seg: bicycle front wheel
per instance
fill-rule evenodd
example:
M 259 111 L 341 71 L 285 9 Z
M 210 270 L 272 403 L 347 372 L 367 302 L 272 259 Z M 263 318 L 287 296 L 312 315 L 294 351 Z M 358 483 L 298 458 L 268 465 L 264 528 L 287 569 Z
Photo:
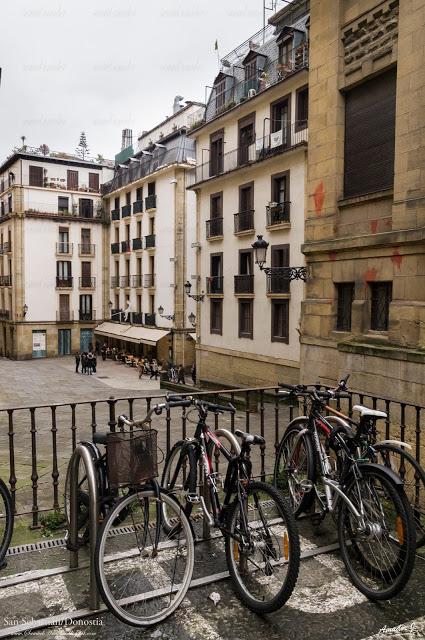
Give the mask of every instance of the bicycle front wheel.
M 345 502 L 341 499 L 338 517 L 338 534 L 342 558 L 352 581 L 357 588 L 371 600 L 384 600 L 393 597 L 403 589 L 409 579 L 414 565 L 416 545 L 413 515 L 402 485 L 396 485 L 384 470 L 377 466 L 372 469 L 361 468 L 361 477 L 350 481 L 344 493 L 364 519 L 364 528 Z
M 13 522 L 14 520 L 11 495 L 4 481 L 0 479 L 0 568 L 3 563 L 6 554 L 10 543 L 13 531 Z
M 159 498 L 153 490 L 142 489 L 121 499 L 108 514 L 100 530 L 95 552 L 95 568 L 98 587 L 104 601 L 110 611 L 124 623 L 137 627 L 146 627 L 163 621 L 178 607 L 187 592 L 193 572 L 194 558 L 194 544 L 189 522 L 181 507 L 173 497 L 161 492 Z M 175 529 L 168 536 L 161 522 L 157 523 L 158 511 L 162 520 L 162 503 L 166 504 L 167 512 L 175 524 Z
M 292 593 L 298 576 L 300 561 L 300 548 L 297 527 L 291 508 L 274 487 L 263 482 L 250 482 L 246 489 L 246 499 L 242 501 L 236 500 L 233 504 L 228 516 L 226 542 L 226 559 L 235 591 L 246 606 L 257 613 L 267 613 L 277 610 L 286 602 Z
M 196 454 L 194 446 L 184 441 L 179 441 L 173 446 L 168 455 L 165 464 L 161 483 L 161 487 L 169 493 L 172 493 L 182 506 L 187 517 L 191 515 L 193 504 L 186 500 L 187 494 L 196 494 L 197 486 L 197 463 Z M 166 533 L 170 533 L 174 527 L 172 516 L 168 512 L 167 503 L 163 500 L 163 525 Z

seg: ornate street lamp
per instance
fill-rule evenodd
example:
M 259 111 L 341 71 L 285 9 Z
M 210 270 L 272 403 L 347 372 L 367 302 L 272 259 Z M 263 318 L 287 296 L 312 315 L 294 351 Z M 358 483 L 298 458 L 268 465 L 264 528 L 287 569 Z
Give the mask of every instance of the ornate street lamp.
M 28 311 L 28 306 L 29 305 L 25 304 L 23 306 L 23 317 L 25 318 L 26 315 Z
M 196 315 L 192 312 L 188 315 L 188 319 L 191 325 L 194 327 L 196 326 Z
M 306 281 L 308 276 L 308 271 L 306 266 L 298 267 L 265 267 L 267 255 L 267 251 L 269 244 L 266 240 L 264 240 L 262 235 L 258 235 L 256 241 L 251 245 L 254 250 L 255 262 L 266 275 L 279 276 L 286 280 L 292 281 L 293 280 L 299 280 Z
M 175 317 L 174 315 L 164 315 L 164 308 L 161 306 L 159 306 L 158 309 L 158 314 L 163 318 L 172 321 L 174 321 Z
M 188 297 L 191 298 L 197 302 L 203 302 L 205 295 L 203 291 L 201 294 L 192 294 L 190 293 L 192 285 L 188 280 L 184 285 L 185 290 Z

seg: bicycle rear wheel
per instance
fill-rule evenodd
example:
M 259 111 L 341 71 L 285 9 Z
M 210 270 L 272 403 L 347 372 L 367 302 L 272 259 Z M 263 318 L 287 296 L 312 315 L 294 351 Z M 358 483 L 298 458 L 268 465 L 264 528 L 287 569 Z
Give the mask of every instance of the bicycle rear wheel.
M 13 531 L 13 526 L 14 518 L 12 504 L 12 497 L 4 481 L 0 479 L 0 569 L 3 564 L 11 539 Z
M 246 606 L 257 613 L 267 613 L 277 610 L 287 601 L 293 590 L 298 576 L 300 560 L 300 547 L 296 522 L 290 507 L 273 486 L 260 482 L 250 482 L 246 489 L 247 499 L 242 502 L 236 499 L 229 512 L 227 523 L 226 548 L 226 559 L 235 591 Z
M 186 501 L 187 494 L 195 494 L 197 487 L 197 464 L 195 448 L 191 445 L 184 441 L 178 441 L 171 449 L 167 457 L 165 464 L 161 482 L 161 487 L 173 494 L 182 506 L 187 517 L 191 515 L 193 504 Z M 163 505 L 163 525 L 167 534 L 175 527 L 169 514 L 166 502 L 164 500 Z
M 161 492 L 159 499 L 153 490 L 142 489 L 121 499 L 108 514 L 100 530 L 95 551 L 95 568 L 98 587 L 104 601 L 110 611 L 124 623 L 138 627 L 146 627 L 160 622 L 169 616 L 179 605 L 187 592 L 193 572 L 194 558 L 194 543 L 189 522 L 182 508 L 173 497 Z M 175 523 L 175 530 L 168 535 L 160 522 L 157 527 L 157 513 L 162 514 L 162 501 L 166 504 L 167 511 Z M 120 526 L 114 526 L 119 520 Z
M 350 577 L 355 586 L 371 600 L 386 600 L 398 594 L 405 586 L 413 569 L 415 557 L 415 529 L 413 517 L 409 502 L 401 485 L 396 485 L 384 470 L 377 466 L 372 469 L 362 468 L 359 480 L 352 478 L 347 487 L 345 493 L 360 513 L 364 513 L 365 529 L 361 530 L 358 522 L 345 501 L 341 500 L 338 516 L 338 532 L 341 554 Z

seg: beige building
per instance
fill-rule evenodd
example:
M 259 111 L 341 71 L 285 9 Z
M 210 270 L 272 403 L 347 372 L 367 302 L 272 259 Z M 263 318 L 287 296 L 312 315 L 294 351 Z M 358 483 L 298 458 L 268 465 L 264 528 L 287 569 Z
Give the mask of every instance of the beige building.
M 106 164 L 82 160 L 69 154 L 49 152 L 48 147 L 32 148 L 24 146 L 9 157 L 0 167 L 0 355 L 21 359 L 62 355 L 88 348 L 94 339 L 93 330 L 97 321 L 103 314 L 102 284 L 103 270 L 103 247 L 107 234 L 106 220 L 102 208 L 100 185 L 113 174 Z
M 260 234 L 269 242 L 268 265 L 274 267 L 302 266 L 305 262 L 300 249 L 304 239 L 304 204 L 308 132 L 308 54 L 309 32 L 308 1 L 298 0 L 271 17 L 268 25 L 221 60 L 221 69 L 213 83 L 204 118 L 195 124 L 190 136 L 196 140 L 197 164 L 192 188 L 197 196 L 198 244 L 198 294 L 205 292 L 204 300 L 197 305 L 197 373 L 201 382 L 224 385 L 276 384 L 277 380 L 298 381 L 300 356 L 299 333 L 304 284 L 299 281 L 291 282 L 279 275 L 265 275 L 255 264 L 252 244 Z
M 312 273 L 303 306 L 301 371 L 303 380 L 313 382 L 318 376 L 328 381 L 350 371 L 352 387 L 422 405 L 425 394 L 425 132 L 425 0 L 325 0 L 311 3 L 311 21 L 309 89 L 309 133 L 306 240 L 303 250 Z

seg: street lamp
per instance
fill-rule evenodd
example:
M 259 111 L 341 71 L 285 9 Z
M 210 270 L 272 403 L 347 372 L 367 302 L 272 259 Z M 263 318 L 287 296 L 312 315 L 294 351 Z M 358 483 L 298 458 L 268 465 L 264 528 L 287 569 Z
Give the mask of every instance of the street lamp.
M 254 250 L 255 258 L 255 262 L 264 273 L 268 276 L 280 276 L 282 279 L 291 281 L 294 280 L 299 280 L 306 281 L 308 277 L 308 272 L 307 267 L 303 266 L 299 267 L 265 267 L 266 260 L 269 243 L 263 239 L 262 235 L 258 235 L 256 241 L 251 245 Z
M 25 318 L 26 315 L 28 311 L 28 306 L 29 305 L 25 304 L 23 306 L 23 317 Z
M 184 288 L 188 297 L 191 298 L 197 302 L 203 302 L 205 295 L 203 291 L 201 294 L 192 294 L 190 293 L 192 285 L 188 280 L 184 285 Z
M 170 315 L 164 315 L 164 309 L 161 304 L 161 306 L 158 307 L 158 314 L 163 318 L 172 321 L 174 321 L 175 317 L 174 314 Z
M 192 312 L 188 315 L 188 319 L 191 325 L 194 327 L 196 326 L 196 315 Z

